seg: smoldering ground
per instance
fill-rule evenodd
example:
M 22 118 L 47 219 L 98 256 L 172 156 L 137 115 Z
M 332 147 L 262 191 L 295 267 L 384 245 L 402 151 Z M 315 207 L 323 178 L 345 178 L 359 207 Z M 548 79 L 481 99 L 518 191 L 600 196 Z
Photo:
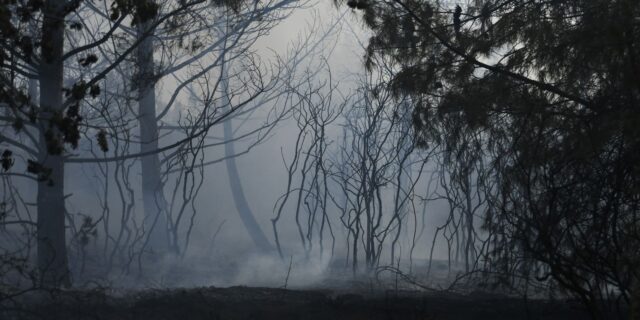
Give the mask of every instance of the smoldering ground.
M 636 5 L 628 1 L 554 2 L 482 1 L 343 1 L 321 2 L 290 0 L 246 1 L 50 1 L 10 1 L 0 6 L 0 143 L 4 149 L 0 156 L 0 314 L 13 317 L 74 318 L 143 318 L 270 318 L 336 318 L 488 318 L 520 314 L 570 318 L 587 313 L 596 320 L 619 316 L 638 306 L 638 235 L 637 126 L 636 101 L 640 101 L 630 70 L 638 69 L 634 59 L 611 59 L 611 51 L 626 57 L 637 56 Z M 627 30 L 619 40 L 628 46 L 612 46 L 609 36 Z M 582 308 L 564 307 L 555 302 L 580 300 Z M 552 14 L 555 23 L 538 22 L 537 17 Z

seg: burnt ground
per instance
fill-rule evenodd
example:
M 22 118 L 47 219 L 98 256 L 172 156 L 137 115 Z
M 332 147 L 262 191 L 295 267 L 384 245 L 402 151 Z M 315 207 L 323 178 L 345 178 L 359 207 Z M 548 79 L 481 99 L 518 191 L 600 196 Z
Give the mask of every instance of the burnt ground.
M 529 300 L 484 294 L 458 295 L 443 293 L 403 292 L 390 291 L 373 294 L 360 294 L 322 290 L 290 290 L 273 288 L 239 287 L 219 288 L 209 287 L 183 289 L 147 290 L 117 294 L 103 290 L 68 291 L 52 295 L 40 296 L 23 305 L 21 312 L 14 314 L 16 319 L 149 319 L 173 319 L 186 320 L 195 319 L 395 319 L 430 319 L 435 320 L 472 319 L 476 320 L 491 319 L 589 319 L 588 315 L 578 303 L 570 301 L 553 301 Z

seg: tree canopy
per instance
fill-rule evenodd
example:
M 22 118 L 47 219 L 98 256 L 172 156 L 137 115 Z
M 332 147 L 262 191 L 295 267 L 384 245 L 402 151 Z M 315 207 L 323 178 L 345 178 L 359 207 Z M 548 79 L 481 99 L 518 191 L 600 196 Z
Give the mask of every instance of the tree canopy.
M 363 21 L 373 32 L 366 54 L 366 67 L 375 69 L 374 57 L 385 59 L 395 65 L 391 86 L 397 93 L 411 94 L 414 103 L 413 124 L 421 147 L 442 146 L 450 162 L 469 167 L 468 163 L 457 161 L 465 155 L 474 154 L 472 162 L 485 164 L 474 172 L 480 178 L 477 186 L 488 199 L 482 218 L 491 243 L 482 260 L 504 273 L 518 272 L 539 280 L 550 279 L 589 304 L 604 298 L 630 299 L 631 284 L 638 280 L 640 177 L 640 78 L 640 2 L 629 0 L 559 0 L 555 1 L 517 0 L 478 1 L 464 8 L 438 1 L 408 0 L 364 1 L 346 3 L 362 14 Z

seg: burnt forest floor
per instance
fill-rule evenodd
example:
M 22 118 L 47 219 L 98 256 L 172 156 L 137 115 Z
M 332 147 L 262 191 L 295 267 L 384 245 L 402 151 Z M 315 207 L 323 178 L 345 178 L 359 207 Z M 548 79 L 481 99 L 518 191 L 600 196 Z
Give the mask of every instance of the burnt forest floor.
M 442 320 L 465 319 L 483 320 L 516 319 L 589 319 L 588 315 L 578 302 L 572 301 L 527 300 L 496 295 L 475 293 L 470 295 L 463 295 L 444 293 L 427 293 L 415 291 L 385 291 L 361 294 L 328 290 L 291 290 L 285 289 L 235 286 L 227 288 L 204 287 L 196 288 L 129 291 L 123 294 L 115 294 L 107 290 L 73 290 L 41 295 L 4 315 L 16 319 L 102 319 L 106 320 L 145 319 L 177 319 L 181 320 L 214 319 L 376 319 L 425 319 Z

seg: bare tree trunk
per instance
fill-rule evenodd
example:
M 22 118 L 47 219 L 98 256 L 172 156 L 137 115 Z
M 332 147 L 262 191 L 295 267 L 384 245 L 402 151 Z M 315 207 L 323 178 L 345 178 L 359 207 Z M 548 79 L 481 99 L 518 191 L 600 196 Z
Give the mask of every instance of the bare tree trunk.
M 140 149 L 141 153 L 157 150 L 159 133 L 156 118 L 155 83 L 156 83 L 153 58 L 154 46 L 153 37 L 145 34 L 152 22 L 139 23 L 138 31 L 138 37 L 145 37 L 137 49 L 137 62 L 139 70 L 138 78 L 138 101 L 139 111 L 138 118 L 140 129 Z M 169 245 L 169 240 L 167 225 L 167 203 L 164 195 L 161 177 L 161 167 L 158 153 L 141 157 L 142 185 L 145 230 L 148 234 L 147 246 L 155 252 L 166 252 Z
M 269 252 L 274 251 L 273 247 L 255 218 L 245 196 L 234 156 L 235 152 L 233 137 L 233 130 L 231 118 L 225 120 L 223 126 L 225 145 L 225 154 L 226 158 L 225 162 L 232 194 L 235 206 L 242 221 L 255 245 L 263 252 Z M 231 107 L 230 101 L 228 97 L 228 79 L 225 65 L 224 77 L 221 84 L 224 96 L 222 100 L 223 105 L 227 108 Z
M 43 58 L 40 67 L 39 79 L 41 92 L 40 97 L 41 121 L 39 149 L 39 163 L 52 172 L 38 181 L 37 201 L 37 261 L 41 279 L 41 284 L 46 287 L 70 286 L 70 280 L 66 247 L 65 228 L 64 166 L 63 156 L 59 154 L 55 155 L 49 154 L 48 144 L 56 142 L 62 144 L 62 142 L 54 140 L 59 137 L 59 129 L 50 122 L 54 114 L 63 112 L 62 90 L 63 86 L 63 69 L 64 19 L 64 10 L 65 0 L 49 0 L 43 10 L 42 45 Z

